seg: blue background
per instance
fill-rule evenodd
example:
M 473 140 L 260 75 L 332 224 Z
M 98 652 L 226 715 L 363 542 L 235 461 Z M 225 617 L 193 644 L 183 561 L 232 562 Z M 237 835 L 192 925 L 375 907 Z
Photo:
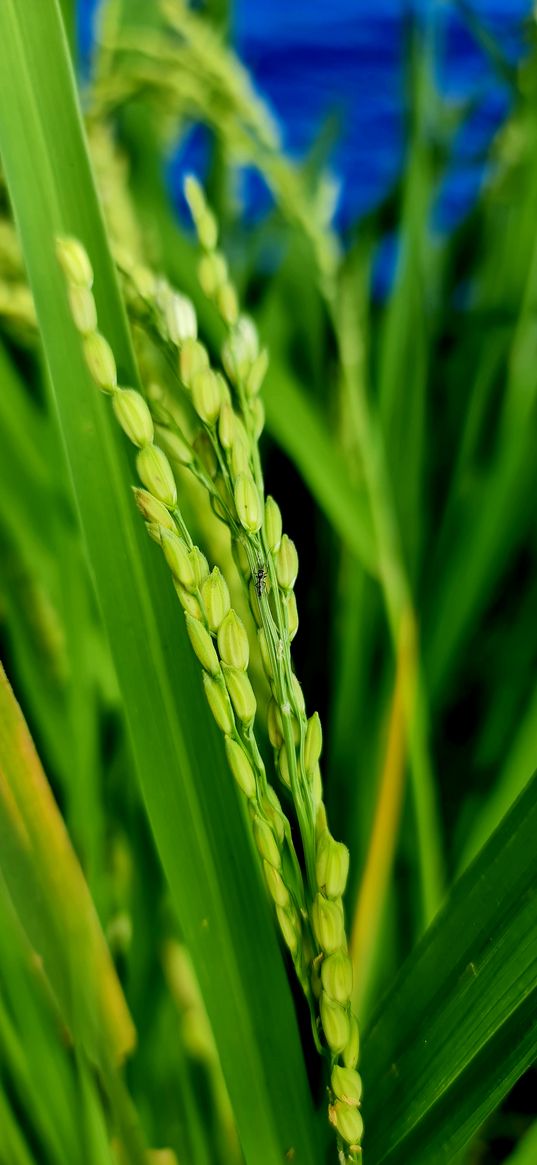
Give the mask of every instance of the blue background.
M 471 111 L 455 138 L 448 178 L 440 200 L 439 220 L 446 229 L 456 224 L 474 199 L 484 175 L 487 147 L 510 106 L 510 89 L 482 47 L 463 9 L 470 10 L 496 44 L 506 63 L 515 64 L 526 50 L 523 20 L 530 15 L 529 0 L 473 0 L 465 5 L 442 0 L 436 2 L 391 0 L 334 0 L 328 5 L 318 0 L 235 0 L 231 33 L 237 50 L 278 118 L 285 147 L 297 159 L 307 154 L 325 120 L 331 117 L 339 130 L 328 159 L 340 189 L 336 215 L 339 226 L 344 226 L 375 206 L 390 189 L 403 164 L 405 30 L 411 18 L 417 19 L 447 108 L 471 101 Z M 194 130 L 183 147 L 179 164 L 203 173 L 207 144 L 203 131 Z M 242 184 L 246 214 L 258 218 L 267 205 L 267 196 L 256 176 L 247 173 Z M 79 42 L 82 61 L 88 59 L 96 0 L 79 0 Z

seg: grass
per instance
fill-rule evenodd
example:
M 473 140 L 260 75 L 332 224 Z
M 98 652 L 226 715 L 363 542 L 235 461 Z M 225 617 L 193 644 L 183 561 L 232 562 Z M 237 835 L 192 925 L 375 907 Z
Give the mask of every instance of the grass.
M 338 249 L 318 196 L 320 174 L 300 171 L 284 158 L 271 119 L 232 55 L 198 14 L 110 3 L 92 83 L 79 100 L 71 66 L 72 6 L 54 1 L 24 7 L 7 0 L 0 10 L 0 150 L 3 179 L 0 231 L 0 645 L 6 673 L 0 692 L 0 1165 L 277 1163 L 359 1159 L 354 1037 L 340 903 L 350 851 L 345 910 L 362 1044 L 364 1159 L 370 1165 L 490 1162 L 531 1160 L 535 1135 L 521 1099 L 534 1080 L 537 916 L 535 902 L 535 531 L 534 204 L 536 169 L 534 51 L 511 82 L 513 112 L 494 145 L 495 172 L 465 222 L 449 237 L 434 235 L 431 217 L 453 119 L 432 90 L 422 49 L 410 58 L 412 116 L 402 186 Z M 56 254 L 58 236 L 79 238 L 92 261 L 98 327 L 111 345 L 120 383 L 143 393 L 158 427 L 155 439 L 139 397 L 107 400 L 92 381 Z M 190 191 L 202 247 L 172 212 L 161 165 L 168 141 L 193 115 L 208 124 L 215 142 L 209 192 L 223 233 L 216 245 L 200 195 Z M 218 570 L 185 588 L 184 546 L 163 556 L 145 532 L 131 494 L 138 472 L 155 497 L 161 484 L 142 468 L 156 439 L 170 452 L 180 431 L 190 452 L 173 463 L 179 499 L 149 523 L 158 542 L 168 522 Z M 186 336 L 176 334 L 174 287 L 191 298 L 211 368 L 225 367 L 246 438 L 230 440 L 210 416 L 217 387 L 207 373 L 185 394 Z M 232 198 L 231 171 L 239 158 L 257 167 L 274 192 L 275 211 L 260 227 L 245 227 Z M 252 317 L 271 358 L 260 400 L 245 388 L 251 368 L 236 374 L 235 294 Z M 381 302 L 372 293 L 372 268 L 387 222 L 399 230 L 400 256 L 391 291 Z M 276 498 L 301 564 L 295 589 L 295 550 L 262 515 L 265 492 Z M 267 574 L 259 597 L 247 591 L 261 562 Z M 194 659 L 180 605 L 198 628 Z M 323 721 L 322 787 L 316 764 L 320 744 L 315 709 Z M 206 703 L 199 661 L 211 673 L 212 703 Z M 220 272 L 214 292 L 206 282 L 210 263 Z M 326 813 L 336 845 L 327 858 Z M 266 778 L 282 803 L 266 802 Z M 116 418 L 145 455 L 134 452 Z

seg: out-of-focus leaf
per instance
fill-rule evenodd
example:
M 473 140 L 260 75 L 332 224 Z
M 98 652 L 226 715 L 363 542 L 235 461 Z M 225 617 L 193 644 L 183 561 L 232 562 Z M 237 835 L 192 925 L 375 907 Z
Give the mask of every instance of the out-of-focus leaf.
M 497 782 L 488 792 L 481 809 L 476 815 L 472 829 L 464 847 L 461 863 L 462 869 L 466 866 L 488 839 L 529 780 L 537 762 L 537 690 L 533 691 L 520 724 L 518 732 Z
M 535 1011 L 537 1003 L 537 776 L 530 784 L 475 861 L 455 885 L 444 908 L 401 971 L 372 1024 L 364 1041 L 363 1062 L 366 1079 L 366 1125 L 369 1129 L 367 1151 L 371 1165 L 446 1165 L 469 1140 L 537 1054 Z
M 266 900 L 220 740 L 203 698 L 199 670 L 195 666 L 168 573 L 146 536 L 133 506 L 129 485 L 133 478 L 133 461 L 113 426 L 107 404 L 96 392 L 83 362 L 80 341 L 70 318 L 65 289 L 54 254 L 55 234 L 74 234 L 83 241 L 93 261 L 99 324 L 114 350 L 121 383 L 137 384 L 137 374 L 90 169 L 56 0 L 34 0 L 23 7 L 9 0 L 0 7 L 0 147 L 34 298 L 96 589 L 115 664 L 135 761 L 153 831 L 196 971 L 215 1036 L 246 1160 L 257 1165 L 279 1165 L 286 1151 L 313 1162 L 318 1158 L 311 1101 L 290 993 Z
M 535 1122 L 530 1129 L 521 1140 L 513 1152 L 506 1160 L 505 1165 L 533 1165 L 537 1159 L 537 1122 Z
M 22 715 L 0 664 L 0 870 L 22 925 L 32 946 L 43 961 L 44 970 L 69 1026 L 80 1038 L 88 1053 L 100 1063 L 122 1059 L 133 1047 L 135 1036 L 133 1025 L 82 873 Z

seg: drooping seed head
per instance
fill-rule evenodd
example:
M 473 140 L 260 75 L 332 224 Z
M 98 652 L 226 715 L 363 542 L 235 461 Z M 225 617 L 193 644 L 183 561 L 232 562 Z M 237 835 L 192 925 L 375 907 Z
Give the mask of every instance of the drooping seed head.
M 215 567 L 202 586 L 202 597 L 210 630 L 216 632 L 219 628 L 230 608 L 230 598 L 227 584 L 219 569 Z
M 281 538 L 280 547 L 275 557 L 276 567 L 276 572 L 279 584 L 284 591 L 290 591 L 294 587 L 298 571 L 298 555 L 293 541 L 285 534 Z
M 69 304 L 72 317 L 78 331 L 85 336 L 97 331 L 97 315 L 95 301 L 92 292 L 88 287 L 75 284 L 70 284 L 68 288 Z
M 320 1001 L 320 1011 L 322 1027 L 329 1047 L 334 1054 L 339 1054 L 346 1045 L 349 1034 L 349 1021 L 347 1011 L 339 1004 L 334 1002 L 323 990 Z
M 246 672 L 237 669 L 224 664 L 223 669 L 226 685 L 237 716 L 244 725 L 250 725 L 255 717 L 256 707 L 256 701 L 252 686 Z
M 59 237 L 56 241 L 56 253 L 61 267 L 68 282 L 74 285 L 91 289 L 94 277 L 92 267 L 86 250 L 78 239 L 71 237 Z
M 267 544 L 270 551 L 274 554 L 278 551 L 281 543 L 282 533 L 282 518 L 280 508 L 272 496 L 267 496 L 265 503 L 264 528 Z
M 255 815 L 253 822 L 253 829 L 256 845 L 260 856 L 276 869 L 281 869 L 281 853 L 274 834 L 270 826 L 259 815 Z
M 218 633 L 218 648 L 223 662 L 239 670 L 246 670 L 249 662 L 249 647 L 248 638 L 243 622 L 234 610 L 230 609 L 221 624 Z
M 214 718 L 218 726 L 224 734 L 230 735 L 233 731 L 234 727 L 233 715 L 229 697 L 224 684 L 220 681 L 204 672 L 203 675 L 203 682 L 206 696 Z
M 143 483 L 152 494 L 167 507 L 171 509 L 175 507 L 177 500 L 177 489 L 175 479 L 169 462 L 163 451 L 155 444 L 146 446 L 139 451 L 136 461 L 138 474 Z
M 112 393 L 116 390 L 117 382 L 117 370 L 114 356 L 111 347 L 103 336 L 97 332 L 93 332 L 83 339 L 83 350 L 86 363 L 92 377 L 97 386 L 107 393 Z
M 201 622 L 187 613 L 185 613 L 185 618 L 187 631 L 191 644 L 196 655 L 204 670 L 214 677 L 219 673 L 220 666 L 217 654 L 211 637 Z
M 133 493 L 137 507 L 147 523 L 154 525 L 159 529 L 161 527 L 166 530 L 175 531 L 176 527 L 174 521 L 166 507 L 147 491 L 138 487 L 133 487 Z M 160 532 L 157 541 L 160 541 Z
M 242 472 L 236 479 L 234 493 L 234 499 L 238 517 L 241 524 L 249 533 L 257 533 L 261 527 L 262 521 L 262 512 L 258 490 L 251 475 Z
M 140 448 L 153 443 L 154 431 L 152 417 L 146 402 L 139 392 L 132 389 L 120 389 L 114 395 L 112 403 L 116 417 L 123 430 L 133 444 Z
M 352 1107 L 358 1107 L 361 1101 L 362 1095 L 362 1081 L 359 1073 L 352 1069 L 336 1064 L 332 1070 L 331 1077 L 331 1086 L 335 1096 L 346 1104 Z
M 318 886 L 328 898 L 335 899 L 339 898 L 344 892 L 347 880 L 349 867 L 349 851 L 345 845 L 336 841 L 326 829 L 319 838 L 316 850 L 316 876 Z
M 222 401 L 220 382 L 214 371 L 207 367 L 196 372 L 191 379 L 192 401 L 197 414 L 204 423 L 211 427 L 215 425 L 218 418 Z
M 358 1061 L 360 1046 L 359 1030 L 357 1021 L 355 1016 L 351 1012 L 349 1030 L 349 1038 L 342 1052 L 342 1056 L 345 1067 L 349 1069 L 354 1069 Z
M 255 779 L 252 767 L 242 747 L 229 736 L 225 737 L 225 746 L 228 762 L 237 783 L 248 799 L 253 799 L 256 794 L 256 786 Z
M 343 911 L 341 901 L 332 901 L 318 893 L 315 897 L 312 908 L 312 925 L 314 934 L 320 947 L 324 953 L 328 955 L 346 946 L 346 941 Z
M 348 955 L 344 950 L 340 949 L 324 958 L 321 965 L 321 976 L 323 988 L 332 999 L 342 1004 L 348 1003 L 352 992 L 353 976 L 352 963 Z

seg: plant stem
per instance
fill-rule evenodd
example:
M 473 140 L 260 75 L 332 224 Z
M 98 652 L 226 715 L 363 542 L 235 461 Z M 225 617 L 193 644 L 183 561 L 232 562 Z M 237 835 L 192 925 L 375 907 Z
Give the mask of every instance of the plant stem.
M 333 323 L 339 348 L 344 386 L 348 395 L 349 409 L 361 458 L 377 547 L 379 580 L 382 592 L 388 626 L 397 659 L 401 644 L 409 635 L 416 645 L 409 655 L 402 697 L 405 716 L 416 823 L 418 861 L 420 880 L 422 927 L 426 927 L 436 913 L 442 899 L 443 865 L 440 828 L 427 740 L 427 708 L 419 655 L 417 622 L 403 560 L 384 448 L 380 427 L 366 398 L 360 373 L 361 365 L 359 341 L 356 335 L 351 286 L 343 274 L 337 299 L 332 308 Z

